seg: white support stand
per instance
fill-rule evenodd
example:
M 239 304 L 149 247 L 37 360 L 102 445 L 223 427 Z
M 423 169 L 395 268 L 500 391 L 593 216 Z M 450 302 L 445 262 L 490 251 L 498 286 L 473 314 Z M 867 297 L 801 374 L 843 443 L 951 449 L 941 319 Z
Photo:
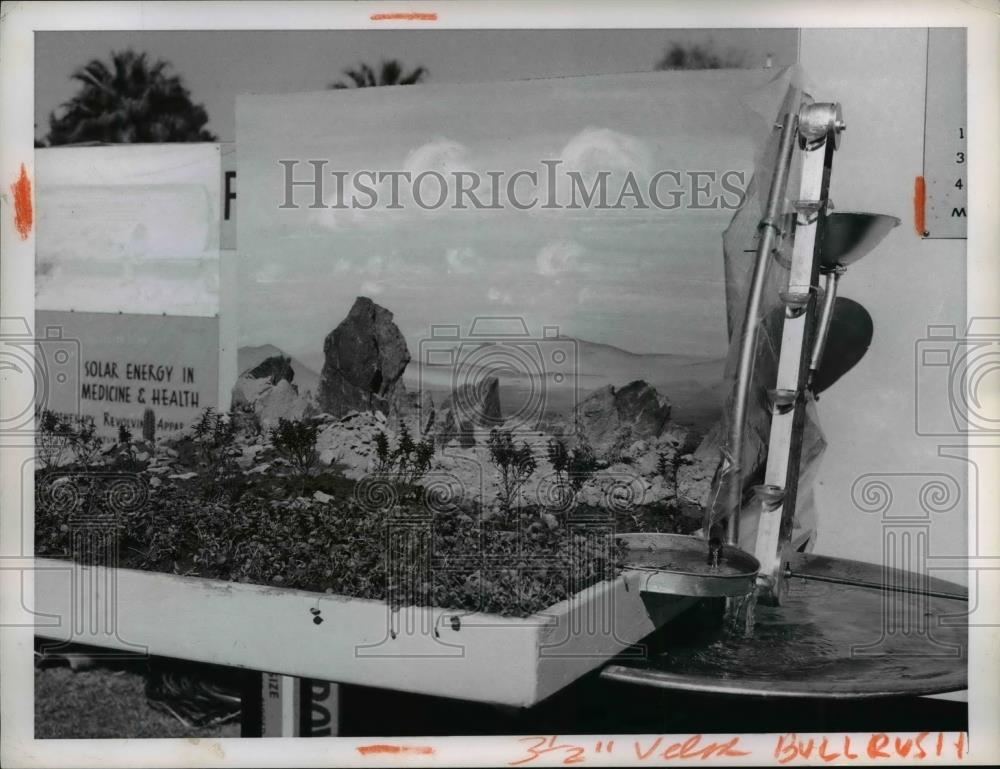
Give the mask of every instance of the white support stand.
M 760 511 L 757 528 L 754 555 L 760 563 L 759 592 L 764 599 L 780 600 L 782 553 L 789 540 L 795 511 L 805 403 L 805 387 L 810 365 L 817 295 L 819 238 L 828 200 L 828 186 L 836 133 L 842 126 L 837 105 L 811 104 L 803 107 L 799 118 L 800 148 L 802 158 L 799 197 L 796 203 L 793 243 L 788 286 L 780 296 L 786 308 L 775 388 L 770 393 L 772 416 L 764 484 L 755 488 L 755 505 Z M 825 118 L 828 127 L 816 136 L 817 129 Z

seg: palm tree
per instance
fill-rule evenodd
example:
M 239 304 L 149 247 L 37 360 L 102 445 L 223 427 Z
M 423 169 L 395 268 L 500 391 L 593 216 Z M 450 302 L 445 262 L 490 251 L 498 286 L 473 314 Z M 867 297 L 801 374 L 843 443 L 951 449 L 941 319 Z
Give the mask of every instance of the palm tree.
M 382 60 L 378 76 L 370 65 L 362 63 L 357 69 L 350 69 L 344 70 L 344 74 L 349 78 L 349 82 L 337 81 L 331 84 L 328 88 L 339 89 L 402 85 L 409 85 L 419 83 L 428 75 L 426 67 L 418 66 L 405 75 L 402 64 L 396 59 Z
M 743 57 L 730 52 L 723 56 L 719 55 L 706 46 L 696 45 L 685 47 L 674 42 L 656 65 L 655 70 L 690 70 L 705 69 L 738 68 L 743 65 Z
M 88 142 L 112 143 L 213 142 L 217 138 L 204 128 L 209 118 L 202 104 L 194 104 L 180 76 L 168 73 L 171 65 L 162 59 L 150 64 L 146 54 L 129 49 L 111 53 L 110 66 L 97 58 L 74 71 L 71 78 L 81 84 L 79 92 L 60 107 L 60 114 L 50 113 L 47 141 L 50 146 Z

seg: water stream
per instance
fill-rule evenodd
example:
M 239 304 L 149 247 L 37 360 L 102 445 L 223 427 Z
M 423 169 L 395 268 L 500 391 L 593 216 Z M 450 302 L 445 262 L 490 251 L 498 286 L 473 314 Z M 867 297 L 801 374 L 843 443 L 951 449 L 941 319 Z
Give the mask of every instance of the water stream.
M 723 639 L 733 641 L 752 638 L 754 634 L 757 598 L 757 590 L 754 589 L 744 595 L 726 598 L 722 626 Z

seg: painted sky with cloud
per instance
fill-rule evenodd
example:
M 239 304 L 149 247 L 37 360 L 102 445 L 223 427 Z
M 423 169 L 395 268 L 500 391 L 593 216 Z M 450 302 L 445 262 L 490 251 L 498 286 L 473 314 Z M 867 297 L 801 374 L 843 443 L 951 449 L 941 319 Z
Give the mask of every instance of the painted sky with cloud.
M 307 209 L 312 193 L 296 192 L 301 210 L 282 210 L 283 172 L 278 159 L 328 159 L 328 170 L 359 171 L 545 171 L 541 160 L 561 160 L 560 171 L 611 171 L 607 187 L 616 194 L 628 171 L 643 186 L 659 170 L 752 172 L 755 137 L 766 131 L 783 92 L 780 73 L 762 71 L 704 71 L 551 79 L 476 85 L 428 86 L 240 97 L 237 104 L 240 280 L 238 294 L 241 344 L 272 343 L 309 362 L 318 363 L 323 337 L 340 321 L 357 295 L 366 294 L 393 311 L 413 351 L 434 323 L 468 326 L 476 315 L 522 315 L 532 329 L 558 324 L 562 333 L 639 352 L 722 355 L 726 345 L 721 236 L 733 212 L 725 210 L 460 210 L 422 211 L 403 195 L 403 210 Z M 423 188 L 433 201 L 437 188 L 433 181 Z M 301 162 L 296 173 L 303 176 L 309 168 Z M 334 190 L 332 176 L 327 184 L 328 199 Z

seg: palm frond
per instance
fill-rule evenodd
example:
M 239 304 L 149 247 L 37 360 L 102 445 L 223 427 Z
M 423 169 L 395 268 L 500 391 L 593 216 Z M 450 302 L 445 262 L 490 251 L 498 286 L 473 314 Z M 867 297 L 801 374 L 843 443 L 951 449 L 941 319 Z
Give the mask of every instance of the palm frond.
M 50 130 L 46 140 L 50 146 L 72 143 L 98 142 L 103 143 L 211 141 L 216 138 L 204 128 L 209 118 L 203 106 L 192 102 L 190 93 L 179 76 L 170 73 L 171 65 L 165 60 L 150 61 L 147 54 L 127 49 L 111 52 L 109 62 L 94 59 L 74 71 L 70 77 L 82 86 L 71 99 L 61 105 L 60 114 L 51 113 L 49 117 Z
M 357 68 L 345 69 L 344 73 L 349 81 L 339 80 L 329 84 L 328 88 L 333 89 L 363 88 L 370 87 L 400 85 L 411 85 L 422 81 L 429 71 L 420 65 L 405 75 L 402 63 L 395 59 L 386 59 L 381 61 L 377 71 L 368 64 L 360 63 Z

